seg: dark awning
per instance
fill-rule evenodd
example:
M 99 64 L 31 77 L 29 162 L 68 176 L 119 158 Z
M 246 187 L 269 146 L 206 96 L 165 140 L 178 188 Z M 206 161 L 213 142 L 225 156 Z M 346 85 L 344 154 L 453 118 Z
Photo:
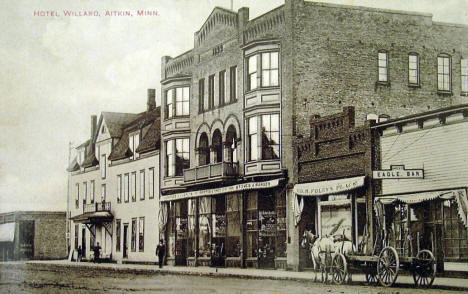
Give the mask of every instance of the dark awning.
M 86 224 L 93 223 L 98 223 L 111 221 L 113 220 L 113 216 L 110 212 L 106 211 L 99 211 L 95 212 L 90 212 L 84 213 L 70 218 L 74 221 L 74 222 Z

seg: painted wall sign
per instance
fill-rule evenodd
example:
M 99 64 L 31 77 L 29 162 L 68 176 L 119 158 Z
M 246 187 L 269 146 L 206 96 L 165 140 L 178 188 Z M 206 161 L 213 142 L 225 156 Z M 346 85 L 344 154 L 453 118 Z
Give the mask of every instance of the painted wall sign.
M 229 193 L 234 192 L 246 190 L 261 189 L 276 187 L 279 183 L 279 179 L 269 181 L 261 182 L 255 182 L 239 184 L 236 185 L 217 188 L 201 190 L 187 192 L 169 195 L 161 197 L 161 201 L 170 201 L 182 199 L 191 198 L 221 194 Z
M 424 170 L 422 169 L 405 169 L 405 165 L 391 165 L 389 170 L 377 170 L 373 171 L 373 178 L 376 179 L 423 179 L 424 177 Z
M 306 196 L 316 196 L 339 193 L 357 188 L 363 186 L 364 182 L 365 176 L 359 177 L 347 178 L 336 180 L 325 181 L 309 183 L 302 184 L 298 184 L 294 186 L 294 193 L 299 195 Z

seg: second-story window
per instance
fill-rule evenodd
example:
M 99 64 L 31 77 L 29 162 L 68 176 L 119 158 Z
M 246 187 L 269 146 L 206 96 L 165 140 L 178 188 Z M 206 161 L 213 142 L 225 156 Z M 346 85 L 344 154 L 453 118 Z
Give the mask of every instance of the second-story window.
M 267 52 L 261 54 L 262 64 L 262 87 L 274 86 L 278 86 L 279 84 L 279 77 L 278 79 L 279 73 L 278 52 Z
M 88 191 L 87 182 L 83 182 L 83 204 L 86 204 L 87 202 L 87 197 Z
M 100 164 L 101 174 L 101 178 L 105 179 L 106 177 L 106 165 L 107 167 L 106 160 L 106 156 L 107 155 L 103 154 L 101 156 Z
M 102 184 L 101 195 L 101 201 L 105 201 L 106 199 L 106 184 Z
M 257 123 L 257 117 L 252 117 L 248 119 L 248 146 L 247 144 L 248 152 L 248 161 L 253 161 L 257 160 L 258 156 L 258 144 Z
M 226 73 L 225 71 L 221 71 L 220 73 L 219 71 L 219 90 L 218 105 L 221 106 L 228 103 L 228 101 L 225 101 L 225 97 L 226 97 L 225 93 L 226 89 L 226 78 L 225 80 Z
M 144 200 L 145 198 L 145 171 L 143 170 L 141 171 L 140 172 L 140 200 Z
M 199 82 L 199 112 L 203 112 L 205 109 L 205 105 L 204 101 L 205 97 L 205 89 L 204 84 L 205 86 L 205 81 L 204 79 L 200 79 Z
M 184 169 L 188 169 L 190 164 L 189 157 L 189 140 L 188 138 L 180 139 L 179 138 L 175 140 L 176 144 L 175 145 L 176 148 L 175 153 L 176 158 L 175 163 L 175 175 L 177 176 L 181 176 L 183 175 L 183 171 Z
M 213 109 L 214 107 L 214 83 L 215 75 L 210 75 L 208 81 L 208 109 Z
M 90 203 L 94 203 L 95 199 L 95 182 L 93 179 L 90 183 Z
M 189 115 L 189 87 L 178 87 L 180 88 L 176 88 L 175 97 L 175 115 L 178 116 L 182 116 Z
M 124 189 L 124 200 L 125 202 L 129 202 L 129 192 L 130 186 L 129 179 L 129 175 L 128 173 L 124 175 L 124 181 L 123 185 Z
M 149 185 L 149 199 L 155 198 L 154 197 L 154 191 L 155 193 L 154 186 L 154 168 L 150 168 L 149 171 L 148 179 Z
M 140 140 L 140 132 L 137 132 L 129 136 L 129 147 L 132 152 L 132 159 L 134 159 L 138 158 L 138 154 L 136 153 L 136 149 L 138 148 Z
M 468 59 L 461 59 L 461 89 L 462 95 L 468 95 Z
M 131 190 L 130 188 L 132 202 L 135 202 L 136 200 L 136 172 L 132 172 L 131 177 Z
M 230 102 L 233 102 L 237 100 L 237 66 L 232 66 L 230 69 Z
M 275 159 L 279 159 L 279 138 L 280 134 L 279 125 L 279 114 L 268 114 L 266 115 L 262 115 L 261 120 L 262 118 L 262 136 L 261 140 L 262 150 L 262 160 Z
M 248 71 L 247 88 L 248 90 L 252 90 L 257 88 L 257 56 L 255 55 L 249 57 L 247 62 L 248 64 Z
M 122 197 L 122 175 L 118 175 L 117 178 L 117 203 L 121 203 Z
M 447 55 L 439 55 L 437 61 L 438 67 L 437 71 L 438 77 L 438 90 L 441 91 L 450 91 L 451 89 L 451 68 L 450 57 Z
M 165 171 L 165 175 L 168 176 L 173 176 L 175 175 L 175 171 L 174 152 L 174 141 L 172 140 L 168 140 L 166 143 L 165 149 L 166 153 L 165 164 L 166 164 Z
M 416 53 L 412 53 L 408 55 L 408 81 L 410 85 L 419 85 L 419 57 Z
M 174 113 L 173 112 L 173 105 L 174 93 L 174 89 L 168 89 L 170 90 L 166 91 L 166 100 L 165 117 L 168 118 L 172 118 Z
M 381 82 L 385 83 L 388 82 L 388 52 L 387 52 L 381 51 L 383 52 L 378 52 L 378 81 Z
M 77 182 L 76 187 L 75 206 L 78 210 L 79 207 L 79 196 L 80 190 L 79 185 Z

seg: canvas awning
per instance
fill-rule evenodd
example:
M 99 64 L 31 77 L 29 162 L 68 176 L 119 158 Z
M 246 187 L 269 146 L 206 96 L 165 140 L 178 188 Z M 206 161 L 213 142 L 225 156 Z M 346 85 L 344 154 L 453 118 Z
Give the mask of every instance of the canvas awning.
M 15 223 L 13 222 L 9 223 L 0 224 L 0 242 L 12 242 L 14 241 L 15 231 Z
M 464 225 L 467 226 L 467 222 L 468 204 L 467 194 L 465 189 L 456 189 L 452 190 L 438 191 L 425 192 L 413 193 L 401 195 L 396 195 L 384 196 L 375 198 L 375 202 L 379 202 L 384 205 L 396 203 L 415 204 L 427 201 L 438 199 L 446 200 L 455 199 L 457 203 L 458 207 L 458 214 Z
M 309 183 L 297 184 L 294 187 L 294 193 L 298 195 L 305 196 L 319 196 L 339 193 L 352 190 L 363 186 L 364 184 L 365 176 L 360 176 L 358 177 L 346 178 L 342 179 L 326 181 L 314 182 Z
M 84 213 L 70 218 L 74 221 L 74 222 L 86 224 L 93 223 L 97 223 L 109 221 L 112 221 L 113 217 L 113 216 L 110 212 L 106 211 L 98 211 L 96 212 L 90 212 Z

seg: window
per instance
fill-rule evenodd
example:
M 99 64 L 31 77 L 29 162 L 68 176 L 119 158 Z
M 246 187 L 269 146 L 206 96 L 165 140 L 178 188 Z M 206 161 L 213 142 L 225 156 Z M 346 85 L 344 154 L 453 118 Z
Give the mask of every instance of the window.
M 76 194 L 75 201 L 75 206 L 78 210 L 79 206 L 79 194 L 80 192 L 79 185 L 77 182 L 76 187 L 76 192 L 75 196 Z
M 262 87 L 273 86 L 277 86 L 279 85 L 278 78 L 279 71 L 278 60 L 278 52 L 267 52 L 261 54 L 262 62 Z
M 129 175 L 128 173 L 124 175 L 124 200 L 125 202 L 129 202 Z
M 201 166 L 206 165 L 210 163 L 210 151 L 208 137 L 206 133 L 207 132 L 203 132 L 200 137 L 198 147 L 197 149 L 199 157 L 199 165 Z
M 144 233 L 145 219 L 144 217 L 140 217 L 139 220 L 139 251 L 142 252 L 144 251 Z
M 136 172 L 132 172 L 131 177 L 131 187 L 130 192 L 131 190 L 131 196 L 132 202 L 135 202 L 136 200 Z
M 438 56 L 438 90 L 441 91 L 450 91 L 451 89 L 451 75 L 450 77 L 451 70 L 450 57 L 445 55 L 441 55 L 443 56 Z
M 408 81 L 410 85 L 419 85 L 419 57 L 416 53 L 412 53 L 408 55 Z
M 212 145 L 214 153 L 214 158 L 213 158 L 215 163 L 218 163 L 223 161 L 223 150 L 222 135 L 219 129 L 216 129 L 213 134 L 212 141 Z
M 150 199 L 154 198 L 154 168 L 150 168 L 149 171 L 148 179 L 149 181 L 149 197 Z
M 136 247 L 137 229 L 137 218 L 132 218 L 132 225 L 131 242 L 131 250 L 132 252 L 136 252 Z
M 218 100 L 219 98 L 218 105 L 221 106 L 225 104 L 225 96 L 226 87 L 225 82 L 226 82 L 225 78 L 226 72 L 224 71 L 220 71 L 222 72 L 219 72 L 219 93 Z M 227 104 L 227 101 L 226 102 Z
M 119 252 L 120 252 L 121 248 L 121 220 L 119 219 L 117 220 L 116 221 L 116 251 Z
M 468 93 L 468 59 L 461 59 L 461 90 L 462 94 L 467 95 Z
M 90 183 L 90 203 L 94 203 L 95 197 L 95 182 L 93 179 Z
M 122 175 L 118 175 L 117 178 L 117 203 L 121 203 L 122 197 Z
M 212 76 L 209 76 L 208 87 L 208 109 L 213 109 L 214 107 L 214 80 L 215 76 L 214 75 L 210 75 Z
M 166 156 L 165 165 L 166 163 L 165 174 L 167 176 L 174 176 L 175 174 L 175 166 L 173 148 L 174 150 L 174 141 L 172 140 L 168 140 L 170 141 L 166 141 Z
M 83 182 L 83 204 L 84 206 L 87 202 L 87 194 L 88 192 L 87 189 L 88 191 L 87 186 L 87 182 Z
M 105 201 L 106 199 L 106 184 L 102 184 L 101 195 L 101 201 Z
M 101 156 L 100 166 L 101 170 L 101 176 L 104 180 L 106 177 L 106 156 L 107 155 L 103 154 Z
M 183 169 L 188 169 L 190 164 L 189 157 L 189 140 L 188 138 L 180 139 L 179 138 L 175 140 L 176 144 L 175 145 L 176 148 L 175 153 L 176 158 L 175 163 L 175 175 L 178 176 L 182 176 L 183 174 Z
M 180 116 L 189 115 L 189 87 L 179 87 L 181 88 L 176 88 L 176 95 L 175 99 L 176 103 L 176 109 L 175 107 L 176 112 L 175 116 Z
M 388 52 L 378 52 L 378 81 L 381 82 L 388 82 Z
M 230 68 L 230 102 L 233 102 L 237 100 L 237 66 L 234 66 Z
M 270 114 L 266 115 L 262 115 L 262 147 L 262 160 L 275 159 L 279 159 L 279 114 Z
M 141 172 L 140 170 L 140 200 L 144 200 L 145 198 L 145 173 L 143 169 Z
M 138 132 L 129 136 L 129 147 L 132 152 L 132 159 L 138 158 L 138 156 L 136 153 L 136 149 L 138 148 L 140 139 L 140 132 Z
M 248 119 L 248 161 L 252 161 L 257 160 L 257 155 L 258 151 L 257 144 L 257 117 L 252 117 Z
M 168 118 L 172 118 L 173 116 L 173 97 L 174 89 L 168 89 L 170 90 L 166 91 L 166 106 L 165 117 Z
M 74 237 L 75 249 L 78 249 L 78 243 L 79 235 L 78 237 L 79 231 L 79 225 L 77 224 L 75 224 Z
M 205 108 L 204 102 L 205 96 L 205 92 L 204 85 L 205 81 L 204 79 L 200 79 L 199 82 L 199 112 L 203 112 Z
M 248 90 L 252 90 L 257 88 L 257 57 L 255 54 L 254 56 L 250 56 L 248 59 L 248 78 L 247 83 L 248 81 L 247 88 Z

